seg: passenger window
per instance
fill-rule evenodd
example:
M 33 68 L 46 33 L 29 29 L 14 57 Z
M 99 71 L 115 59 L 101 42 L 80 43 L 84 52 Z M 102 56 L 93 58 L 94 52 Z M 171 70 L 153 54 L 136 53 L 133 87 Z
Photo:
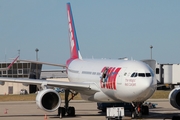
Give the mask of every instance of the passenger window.
M 138 76 L 141 77 L 145 77 L 145 73 L 138 73 Z

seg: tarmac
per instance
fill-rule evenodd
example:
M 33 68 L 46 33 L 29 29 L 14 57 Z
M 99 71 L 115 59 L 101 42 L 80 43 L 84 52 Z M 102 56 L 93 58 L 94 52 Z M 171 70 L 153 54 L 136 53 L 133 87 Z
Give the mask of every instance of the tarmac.
M 0 120 L 58 120 L 60 119 L 58 115 L 57 117 L 57 111 L 53 112 L 46 112 L 38 108 L 35 102 L 35 101 L 20 101 L 16 102 L 0 102 Z M 97 103 L 80 100 L 73 100 L 70 102 L 70 106 L 74 106 L 76 110 L 76 116 L 74 117 L 69 117 L 65 116 L 64 118 L 61 119 L 68 120 L 105 120 L 106 118 L 106 113 L 102 113 L 101 111 L 97 109 Z M 152 99 L 147 101 L 156 104 L 156 108 L 151 108 L 150 110 L 150 114 L 147 116 L 143 116 L 142 120 L 171 120 L 173 116 L 179 116 L 180 114 L 180 110 L 178 110 L 172 107 L 170 104 L 168 99 Z M 129 120 L 132 118 L 130 117 L 131 113 L 129 111 L 125 111 L 125 115 L 123 118 L 123 120 Z M 62 103 L 61 106 L 64 106 L 64 103 Z

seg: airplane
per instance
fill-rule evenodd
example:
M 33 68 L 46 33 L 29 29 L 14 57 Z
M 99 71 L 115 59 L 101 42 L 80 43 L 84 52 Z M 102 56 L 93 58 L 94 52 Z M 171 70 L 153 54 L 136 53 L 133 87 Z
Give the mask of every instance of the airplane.
M 18 56 L 11 62 L 13 63 L 9 64 L 9 66 L 5 68 L 0 68 L 0 71 L 5 71 L 9 70 L 12 66 L 17 60 L 19 56 Z
M 39 91 L 36 97 L 36 103 L 39 108 L 48 112 L 54 111 L 58 109 L 58 114 L 62 117 L 66 115 L 71 116 L 75 116 L 75 108 L 69 106 L 69 103 L 72 98 L 79 93 L 82 99 L 90 101 L 99 102 L 124 102 L 131 103 L 133 107 L 131 113 L 132 118 L 142 117 L 142 114 L 148 114 L 150 109 L 146 106 L 143 106 L 143 102 L 151 97 L 155 91 L 157 87 L 157 83 L 154 72 L 151 67 L 147 64 L 141 61 L 132 60 L 106 59 L 84 59 L 81 55 L 75 29 L 75 27 L 71 7 L 70 3 L 67 3 L 67 11 L 69 32 L 70 54 L 70 58 L 66 62 L 64 66 L 66 69 L 69 82 L 55 81 L 36 79 L 11 78 L 6 78 L 0 77 L 1 84 L 5 82 L 12 82 L 29 84 L 40 85 L 43 90 Z M 59 87 L 65 89 L 65 106 L 61 108 L 61 103 L 62 101 L 58 93 L 54 90 L 48 88 L 48 86 Z M 73 94 L 69 100 L 69 93 Z
M 86 100 L 98 102 L 117 102 L 122 101 L 131 103 L 135 107 L 132 111 L 132 118 L 138 117 L 142 116 L 143 111 L 148 111 L 148 108 L 142 106 L 143 102 L 152 96 L 156 89 L 156 81 L 153 70 L 146 64 L 141 61 L 130 60 L 94 59 L 83 59 L 80 53 L 78 42 L 76 34 L 74 22 L 71 8 L 70 3 L 67 3 L 68 26 L 69 26 L 70 51 L 71 55 L 67 61 L 65 66 L 67 71 L 68 78 L 70 82 L 64 82 L 33 79 L 8 78 L 0 78 L 0 81 L 5 82 L 15 82 L 20 83 L 40 85 L 43 89 L 37 94 L 36 99 L 36 104 L 42 109 L 49 112 L 54 111 L 58 109 L 58 113 L 63 116 L 67 113 L 68 115 L 73 116 L 75 115 L 75 107 L 69 107 L 69 102 L 68 97 L 71 89 L 74 95 L 80 92 L 81 98 Z M 50 89 L 46 86 L 51 86 L 65 88 L 65 107 L 60 107 L 61 99 L 59 95 L 55 90 Z

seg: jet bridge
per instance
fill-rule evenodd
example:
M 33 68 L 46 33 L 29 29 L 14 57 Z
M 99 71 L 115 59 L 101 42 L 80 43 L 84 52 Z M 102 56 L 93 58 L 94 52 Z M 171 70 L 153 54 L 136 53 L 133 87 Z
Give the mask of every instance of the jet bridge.
M 179 75 L 180 69 L 180 64 L 156 64 L 156 77 L 158 81 L 158 84 L 166 84 L 166 86 L 171 88 L 172 90 L 176 85 L 180 85 L 180 73 Z

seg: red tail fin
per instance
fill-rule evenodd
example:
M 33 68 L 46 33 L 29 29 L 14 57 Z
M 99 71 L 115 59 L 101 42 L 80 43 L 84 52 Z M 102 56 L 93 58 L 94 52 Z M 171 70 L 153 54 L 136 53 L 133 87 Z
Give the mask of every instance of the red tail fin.
M 77 58 L 82 59 L 79 49 L 78 41 L 77 38 L 75 28 L 73 17 L 71 9 L 70 3 L 67 3 L 67 9 L 68 21 L 69 31 L 70 45 L 70 51 L 71 57 L 72 59 L 76 59 Z

